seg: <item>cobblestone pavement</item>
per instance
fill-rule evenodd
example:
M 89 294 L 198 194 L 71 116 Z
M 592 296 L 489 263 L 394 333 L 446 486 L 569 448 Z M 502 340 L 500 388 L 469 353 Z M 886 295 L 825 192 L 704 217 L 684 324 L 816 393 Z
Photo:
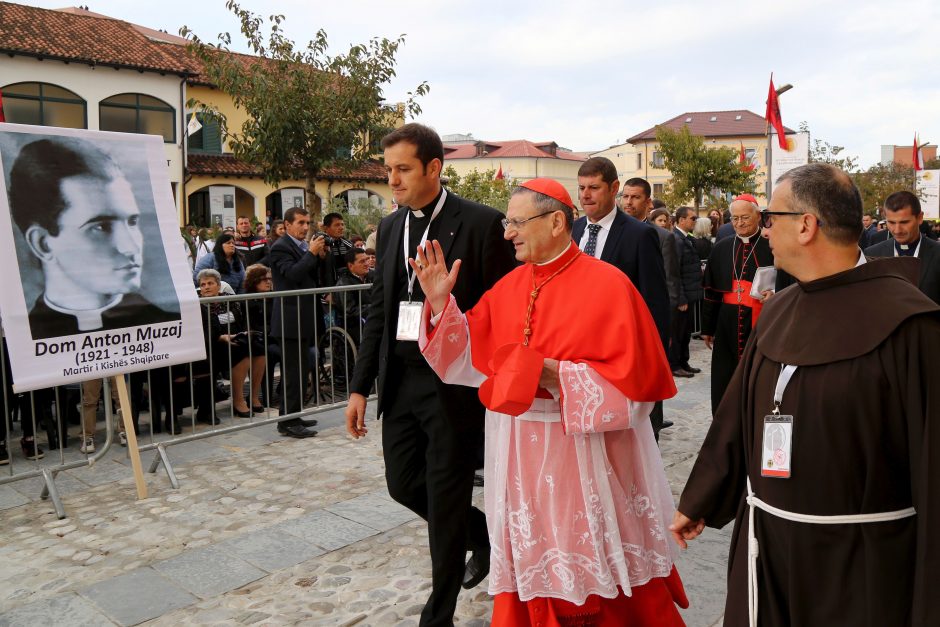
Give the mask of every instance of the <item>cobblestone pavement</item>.
M 69 518 L 58 520 L 50 502 L 38 500 L 39 479 L 0 487 L 0 625 L 354 625 L 415 625 L 430 587 L 426 524 L 387 497 L 380 446 L 380 423 L 370 422 L 370 435 L 360 443 L 347 439 L 339 410 L 320 415 L 320 436 L 306 440 L 281 439 L 271 426 L 169 448 L 181 486 L 174 491 L 162 470 L 147 476 L 150 498 L 136 502 L 132 474 L 120 448 L 94 466 L 60 473 L 57 483 Z M 707 372 L 690 379 L 680 379 L 678 397 L 666 402 L 666 417 L 676 425 L 662 434 L 661 447 L 671 485 L 678 497 L 710 420 Z M 720 625 L 724 596 L 725 565 L 730 528 L 709 531 L 680 557 L 679 567 L 693 606 L 684 615 L 690 627 Z M 460 595 L 456 619 L 458 625 L 485 625 L 493 605 L 484 585 Z M 692 364 L 707 370 L 708 352 L 694 340 Z M 154 453 L 144 454 L 145 469 Z

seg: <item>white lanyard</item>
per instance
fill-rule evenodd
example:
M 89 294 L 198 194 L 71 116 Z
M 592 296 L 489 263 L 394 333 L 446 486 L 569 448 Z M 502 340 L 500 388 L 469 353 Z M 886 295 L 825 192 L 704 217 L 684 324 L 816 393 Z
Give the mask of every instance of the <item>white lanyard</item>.
M 918 243 L 916 247 L 914 252 L 913 257 L 919 258 L 919 251 L 921 243 L 923 236 L 918 239 Z M 894 256 L 896 257 L 900 256 L 897 247 L 897 243 L 894 247 Z
M 411 217 L 409 214 L 405 219 L 404 235 L 403 242 L 403 252 L 406 275 L 408 278 L 408 300 L 411 301 L 416 273 L 413 273 L 411 268 L 408 263 L 409 255 L 410 227 L 410 221 Z M 441 211 L 447 196 L 446 189 L 442 188 L 440 198 L 432 213 L 431 217 L 427 226 L 418 245 L 418 249 L 424 244 L 427 239 L 431 224 Z
M 782 403 L 783 394 L 793 375 L 798 366 L 781 364 L 781 371 L 778 377 L 773 398 L 774 404 L 773 414 L 779 414 L 779 408 Z

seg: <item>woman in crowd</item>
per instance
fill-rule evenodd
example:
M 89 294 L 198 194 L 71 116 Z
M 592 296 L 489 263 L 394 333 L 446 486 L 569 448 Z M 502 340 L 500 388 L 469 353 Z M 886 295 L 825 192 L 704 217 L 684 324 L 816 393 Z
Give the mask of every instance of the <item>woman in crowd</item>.
M 268 248 L 284 235 L 286 231 L 283 220 L 278 219 L 273 221 L 268 232 Z
M 241 293 L 243 287 L 245 272 L 241 259 L 235 247 L 234 236 L 224 233 L 216 238 L 214 247 L 211 255 L 207 255 L 198 261 L 194 270 L 194 280 L 197 286 L 199 271 L 206 269 L 215 269 L 221 276 L 221 280 L 226 282 L 236 294 Z
M 651 211 L 649 218 L 652 223 L 667 230 L 671 230 L 670 217 L 668 210 L 663 208 L 658 208 Z
M 712 239 L 712 222 L 711 218 L 701 217 L 696 220 L 692 233 L 693 237 L 692 243 L 701 261 L 705 262 L 708 258 L 711 252 L 713 246 Z
M 225 373 L 230 368 L 233 413 L 240 417 L 249 417 L 252 411 L 258 413 L 265 411 L 259 396 L 265 365 L 264 340 L 258 331 L 248 332 L 245 315 L 240 303 L 235 302 L 203 303 L 203 314 L 207 323 L 206 345 L 207 355 L 212 355 L 212 370 Z M 213 269 L 204 269 L 197 275 L 202 298 L 218 296 L 221 285 L 221 274 Z M 251 369 L 250 397 L 252 406 L 247 405 L 244 394 L 245 381 Z M 198 418 L 203 419 L 203 409 L 200 405 Z M 194 363 L 194 379 L 196 369 Z
M 710 239 L 713 244 L 716 240 L 718 231 L 723 222 L 721 212 L 716 209 L 714 209 L 709 212 L 708 216 L 711 222 L 711 232 Z
M 253 299 L 247 301 L 247 323 L 249 331 L 258 331 L 266 338 L 267 378 L 261 391 L 261 398 L 267 401 L 267 406 L 274 406 L 273 399 L 280 392 L 274 389 L 274 367 L 281 362 L 281 349 L 269 333 L 273 304 L 273 299 Z M 246 269 L 245 282 L 245 294 L 267 293 L 273 291 L 273 285 L 271 269 L 261 264 L 253 264 Z

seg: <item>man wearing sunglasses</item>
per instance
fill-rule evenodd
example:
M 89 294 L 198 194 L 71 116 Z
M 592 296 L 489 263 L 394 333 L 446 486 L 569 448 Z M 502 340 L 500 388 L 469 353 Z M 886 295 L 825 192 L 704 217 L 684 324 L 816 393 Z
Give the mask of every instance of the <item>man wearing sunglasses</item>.
M 755 196 L 744 194 L 735 198 L 730 207 L 732 224 L 736 236 L 717 241 L 709 257 L 703 277 L 704 295 L 702 307 L 702 325 L 701 336 L 707 347 L 712 348 L 711 391 L 712 413 L 716 410 L 743 352 L 751 331 L 761 312 L 762 300 L 751 296 L 752 283 L 759 268 L 771 268 L 774 264 L 773 254 L 766 240 L 760 237 L 760 217 Z
M 799 282 L 774 296 L 765 306 L 759 324 L 712 423 L 682 496 L 670 531 L 682 547 L 707 526 L 718 528 L 736 520 L 730 555 L 724 620 L 726 625 L 939 625 L 940 609 L 932 592 L 940 558 L 935 529 L 940 506 L 934 461 L 940 457 L 940 436 L 934 426 L 940 415 L 940 308 L 916 288 L 917 263 L 910 259 L 866 259 L 856 244 L 862 229 L 862 199 L 850 176 L 830 164 L 815 163 L 792 169 L 780 178 L 765 216 L 764 234 L 773 250 L 775 266 L 793 276 Z

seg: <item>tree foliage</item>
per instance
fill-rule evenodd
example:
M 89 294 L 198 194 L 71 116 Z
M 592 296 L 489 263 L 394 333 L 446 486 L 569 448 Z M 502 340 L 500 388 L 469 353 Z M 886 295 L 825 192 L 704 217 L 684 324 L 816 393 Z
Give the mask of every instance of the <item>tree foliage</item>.
M 308 208 L 317 209 L 314 184 L 318 174 L 327 168 L 347 172 L 374 154 L 374 141 L 390 130 L 394 120 L 404 115 L 414 116 L 421 112 L 416 98 L 426 94 L 430 88 L 423 82 L 407 95 L 403 111 L 383 102 L 383 89 L 396 75 L 396 56 L 405 36 L 396 39 L 374 38 L 367 43 L 352 45 L 346 53 L 329 55 L 327 33 L 321 29 L 305 48 L 299 47 L 283 34 L 284 15 L 272 15 L 266 21 L 230 0 L 225 5 L 240 21 L 242 34 L 254 56 L 232 54 L 229 49 L 232 39 L 229 33 L 220 34 L 218 45 L 206 44 L 185 25 L 180 32 L 191 40 L 188 49 L 205 66 L 202 78 L 231 97 L 235 107 L 245 111 L 248 119 L 238 128 L 230 128 L 221 110 L 208 103 L 189 102 L 221 122 L 225 137 L 235 156 L 260 168 L 266 183 L 276 187 L 283 180 L 306 180 Z
M 887 165 L 881 164 L 875 164 L 866 171 L 853 173 L 852 176 L 860 192 L 865 213 L 876 217 L 882 207 L 887 196 L 896 191 L 910 191 L 916 193 L 914 171 L 910 165 L 904 165 L 893 162 Z
M 756 187 L 756 174 L 745 170 L 738 162 L 739 152 L 731 147 L 707 147 L 702 136 L 693 135 L 686 126 L 675 130 L 660 125 L 656 132 L 656 139 L 663 156 L 664 166 L 673 175 L 667 185 L 664 200 L 668 206 L 675 207 L 691 202 L 697 210 L 710 192 L 715 189 L 734 194 L 753 193 Z
M 858 159 L 856 156 L 844 155 L 840 156 L 846 148 L 831 144 L 818 138 L 811 140 L 809 151 L 809 163 L 819 162 L 831 164 L 850 174 L 858 171 Z M 800 132 L 811 133 L 806 121 L 802 121 L 799 126 Z
M 505 213 L 508 207 L 509 197 L 516 184 L 514 179 L 496 179 L 496 169 L 491 169 L 481 172 L 475 169 L 463 176 L 458 175 L 453 166 L 448 166 L 442 171 L 442 176 L 448 178 L 447 185 L 448 189 L 463 197 L 495 208 Z

